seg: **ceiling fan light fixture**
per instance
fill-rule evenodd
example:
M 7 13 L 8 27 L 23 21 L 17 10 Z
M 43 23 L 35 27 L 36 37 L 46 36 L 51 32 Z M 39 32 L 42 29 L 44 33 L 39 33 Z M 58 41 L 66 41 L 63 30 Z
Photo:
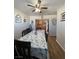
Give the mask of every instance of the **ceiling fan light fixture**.
M 34 5 L 36 6 L 32 5 L 26 5 L 32 7 L 35 9 L 31 11 L 33 12 L 37 12 L 42 13 L 42 9 L 45 10 L 43 9 L 48 9 L 48 7 L 44 7 L 44 5 L 42 8 L 41 4 L 41 0 L 37 0 L 39 1 Z
M 41 10 L 37 8 L 35 8 L 35 12 L 40 12 Z

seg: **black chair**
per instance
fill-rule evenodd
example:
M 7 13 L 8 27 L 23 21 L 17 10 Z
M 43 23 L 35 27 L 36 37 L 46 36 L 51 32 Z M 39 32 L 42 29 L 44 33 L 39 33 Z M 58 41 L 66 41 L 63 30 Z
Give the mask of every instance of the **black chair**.
M 30 42 L 26 42 L 15 40 L 14 41 L 14 59 L 31 59 L 31 50 L 30 52 L 31 48 L 31 43 Z
M 33 30 L 29 28 L 22 31 L 22 36 L 23 36 L 31 32 Z
M 45 33 L 46 43 L 48 40 L 48 35 L 45 31 Z

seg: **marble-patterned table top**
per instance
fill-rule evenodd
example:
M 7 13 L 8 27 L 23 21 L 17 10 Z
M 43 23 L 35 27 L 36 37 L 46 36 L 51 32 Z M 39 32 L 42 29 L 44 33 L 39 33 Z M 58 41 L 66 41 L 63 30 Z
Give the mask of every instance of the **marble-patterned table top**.
M 43 30 L 38 30 L 35 32 L 36 31 L 32 31 L 19 39 L 18 40 L 26 41 L 31 42 L 31 49 L 32 55 L 38 57 L 40 59 L 47 59 L 47 53 L 48 49 L 46 40 L 45 35 L 45 31 Z

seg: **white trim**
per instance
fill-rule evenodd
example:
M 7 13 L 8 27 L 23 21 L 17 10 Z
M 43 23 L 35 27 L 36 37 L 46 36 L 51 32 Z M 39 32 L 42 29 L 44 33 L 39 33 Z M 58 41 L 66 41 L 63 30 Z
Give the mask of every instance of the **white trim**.
M 58 41 L 57 39 L 56 42 L 57 42 L 64 52 L 65 52 L 65 50 L 62 46 Z

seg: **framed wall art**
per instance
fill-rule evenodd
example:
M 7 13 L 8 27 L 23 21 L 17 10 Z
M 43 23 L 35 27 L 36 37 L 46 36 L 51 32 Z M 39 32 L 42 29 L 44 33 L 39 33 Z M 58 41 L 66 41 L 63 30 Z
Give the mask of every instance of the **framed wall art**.
M 61 21 L 65 21 L 65 12 L 64 12 L 62 13 L 61 14 Z
M 52 20 L 52 24 L 55 25 L 57 24 L 57 22 L 56 18 L 53 18 Z
M 16 15 L 15 18 L 15 23 L 21 23 L 22 21 L 22 19 L 20 15 Z

